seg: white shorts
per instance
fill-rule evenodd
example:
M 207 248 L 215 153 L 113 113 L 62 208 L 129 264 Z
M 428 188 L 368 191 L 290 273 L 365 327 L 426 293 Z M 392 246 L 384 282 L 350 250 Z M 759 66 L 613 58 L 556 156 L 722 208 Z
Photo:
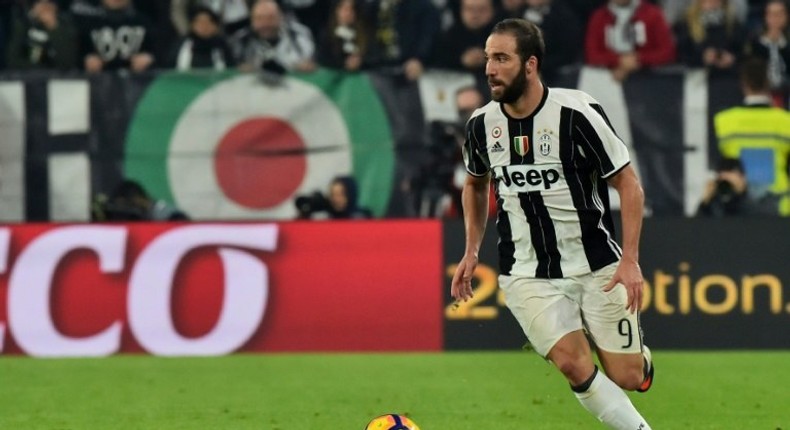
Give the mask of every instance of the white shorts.
M 521 326 L 535 350 L 545 358 L 552 348 L 564 335 L 584 328 L 599 349 L 609 352 L 620 353 L 639 353 L 642 349 L 642 333 L 637 312 L 633 313 L 626 309 L 627 293 L 623 284 L 618 284 L 607 293 L 602 290 L 613 276 L 618 263 L 614 263 L 595 272 L 561 279 L 543 279 L 512 276 L 499 276 L 499 284 L 505 294 L 506 304 Z

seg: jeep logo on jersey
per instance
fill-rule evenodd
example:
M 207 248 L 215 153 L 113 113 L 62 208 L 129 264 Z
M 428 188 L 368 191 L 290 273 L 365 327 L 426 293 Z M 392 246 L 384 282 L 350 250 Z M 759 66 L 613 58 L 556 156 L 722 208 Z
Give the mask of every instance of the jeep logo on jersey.
M 533 166 L 523 165 L 517 166 L 495 167 L 494 172 L 499 183 L 512 191 L 523 192 L 546 190 L 550 189 L 552 185 L 558 182 L 560 178 L 560 174 L 558 170 L 551 168 L 541 168 Z

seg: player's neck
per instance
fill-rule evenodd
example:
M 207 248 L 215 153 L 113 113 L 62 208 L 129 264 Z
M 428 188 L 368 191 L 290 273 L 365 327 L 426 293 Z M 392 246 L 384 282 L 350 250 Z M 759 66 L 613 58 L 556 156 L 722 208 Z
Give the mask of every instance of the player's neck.
M 513 103 L 507 103 L 503 104 L 506 113 L 513 118 L 525 118 L 533 114 L 542 101 L 545 89 L 542 83 L 539 79 L 534 79 L 528 83 L 527 89 L 522 96 Z

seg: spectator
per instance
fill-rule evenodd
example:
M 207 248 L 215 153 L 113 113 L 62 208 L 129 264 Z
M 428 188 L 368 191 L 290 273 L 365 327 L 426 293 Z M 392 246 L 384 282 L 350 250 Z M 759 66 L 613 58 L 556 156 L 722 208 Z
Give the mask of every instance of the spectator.
M 77 67 L 77 31 L 69 16 L 60 12 L 58 4 L 48 0 L 36 0 L 28 10 L 24 10 L 15 19 L 11 41 L 8 48 L 8 64 L 10 68 L 21 69 L 46 69 L 69 70 Z
M 238 33 L 248 28 L 250 23 L 250 12 L 248 4 L 248 0 L 172 0 L 171 9 L 171 19 L 174 26 L 180 35 L 185 36 L 190 30 L 190 11 L 196 7 L 201 6 L 210 8 L 219 16 L 222 23 L 223 33 L 228 37 L 236 37 Z
M 356 180 L 350 176 L 337 176 L 330 184 L 328 197 L 324 197 L 320 192 L 316 192 L 311 195 L 297 197 L 295 204 L 297 208 L 299 219 L 318 219 L 327 217 L 331 219 L 363 219 L 372 218 L 372 214 L 370 210 L 359 206 L 358 201 L 358 189 Z
M 684 19 L 688 8 L 690 4 L 690 0 L 662 0 L 658 2 L 664 12 L 665 17 L 668 23 L 673 26 Z M 750 6 L 747 0 L 730 0 L 730 4 L 733 8 L 738 22 L 746 22 L 748 15 Z
M 186 214 L 163 201 L 152 198 L 138 182 L 131 180 L 123 180 L 115 189 L 109 197 L 99 195 L 94 201 L 91 218 L 95 221 L 181 221 L 190 219 Z
M 278 0 L 286 16 L 290 16 L 306 26 L 310 29 L 316 39 L 323 31 L 327 25 L 332 9 L 332 0 Z
M 317 55 L 317 59 L 320 64 L 326 67 L 351 71 L 356 71 L 360 69 L 370 42 L 370 32 L 362 18 L 362 12 L 357 0 L 335 0 L 333 7 L 333 12 L 326 27 L 321 34 Z
M 788 21 L 788 4 L 782 0 L 769 0 L 765 7 L 764 26 L 759 33 L 750 38 L 745 47 L 744 54 L 761 58 L 767 62 L 769 82 L 772 90 L 775 105 L 786 108 L 789 101 L 790 73 L 790 25 Z
M 784 216 L 790 216 L 790 182 L 788 178 L 788 160 L 790 153 L 790 113 L 783 109 L 771 106 L 771 102 L 766 63 L 758 58 L 752 58 L 743 63 L 740 73 L 742 90 L 745 96 L 744 105 L 730 108 L 716 114 L 714 118 L 715 131 L 720 152 L 723 158 L 739 159 L 743 166 L 749 186 L 749 193 L 754 199 L 774 198 L 774 212 Z
M 461 19 L 440 35 L 435 46 L 435 52 L 433 56 L 433 65 L 439 68 L 471 72 L 478 76 L 482 75 L 486 61 L 483 49 L 486 40 L 494 24 L 495 11 L 492 0 L 461 0 Z
M 547 50 L 541 68 L 541 78 L 551 86 L 559 70 L 563 67 L 579 63 L 581 59 L 583 40 L 582 28 L 575 15 L 562 0 L 527 0 L 527 8 L 523 17 L 540 27 L 543 32 Z
M 70 11 L 78 23 L 78 25 L 81 18 L 101 15 L 102 11 L 101 0 L 73 0 L 70 5 Z
M 235 65 L 234 59 L 229 45 L 220 28 L 220 17 L 211 9 L 200 5 L 192 11 L 189 34 L 177 43 L 167 62 L 167 66 L 182 71 L 194 69 L 211 69 L 219 71 Z
M 440 30 L 445 31 L 456 22 L 457 22 L 459 14 L 459 0 L 432 0 L 432 3 L 439 13 Z
M 273 0 L 257 0 L 252 8 L 250 28 L 243 32 L 237 40 L 237 50 L 241 64 L 240 69 L 244 71 L 263 70 L 279 74 L 289 71 L 309 72 L 314 70 L 316 66 L 314 60 L 315 44 L 310 30 L 293 19 L 287 19 L 283 14 L 278 4 Z
M 736 159 L 722 159 L 717 169 L 716 176 L 707 183 L 705 192 L 697 212 L 697 216 L 716 217 L 747 215 L 776 215 L 776 210 L 769 198 L 759 202 L 755 200 L 748 194 L 748 183 L 741 162 Z
M 623 81 L 632 73 L 645 67 L 651 67 L 669 64 L 675 60 L 675 47 L 671 31 L 660 8 L 643 0 L 609 0 L 608 4 L 597 9 L 592 15 L 587 29 L 586 44 L 586 63 L 590 65 L 606 67 L 612 70 L 613 77 L 619 81 Z
M 133 6 L 138 13 L 146 17 L 149 21 L 151 25 L 151 38 L 155 41 L 153 52 L 155 59 L 155 64 L 161 64 L 166 61 L 172 47 L 181 36 L 176 30 L 171 19 L 172 0 L 132 0 Z
M 725 0 L 693 0 L 686 13 L 685 19 L 679 22 L 675 27 L 675 32 L 678 41 L 679 61 L 683 64 L 690 67 L 705 67 L 712 70 L 734 70 L 737 59 L 736 55 L 741 52 L 743 44 L 742 29 L 737 20 L 733 7 Z
M 577 20 L 583 24 L 586 27 L 594 11 L 606 4 L 608 0 L 561 0 L 567 4 L 572 11 L 576 14 Z
M 79 21 L 82 55 L 85 71 L 92 73 L 123 69 L 130 69 L 135 72 L 140 72 L 149 69 L 155 60 L 152 54 L 154 41 L 152 40 L 149 21 L 143 16 L 137 13 L 131 5 L 129 0 L 102 0 L 101 8 L 97 9 L 94 14 L 86 15 Z
M 152 37 L 156 42 L 155 49 L 163 52 L 157 52 L 156 59 L 165 59 L 168 49 L 179 35 L 171 21 L 172 0 L 132 0 L 131 5 L 137 13 L 145 17 L 151 27 Z M 81 27 L 81 21 L 89 17 L 93 17 L 103 14 L 101 0 L 57 0 L 62 10 L 70 10 L 72 16 L 79 27 Z
M 438 31 L 440 27 L 438 11 L 429 0 L 411 0 L 407 1 L 391 0 L 368 0 L 366 9 L 368 22 L 372 23 L 373 38 L 367 62 L 373 67 L 389 69 L 393 68 L 398 74 L 402 73 L 410 81 L 417 80 L 422 74 L 425 64 L 429 60 Z
M 769 0 L 740 0 L 748 2 L 748 7 L 747 16 L 744 22 L 748 33 L 750 33 L 759 29 L 763 20 L 765 8 Z
M 525 0 L 501 0 L 501 19 L 512 18 L 524 18 L 524 14 L 527 7 L 527 4 Z
M 358 201 L 358 189 L 356 180 L 352 177 L 348 176 L 342 176 L 334 179 L 330 185 L 329 196 L 328 200 L 329 204 L 328 211 L 330 218 L 335 219 L 371 218 L 372 214 L 370 210 L 359 206 Z

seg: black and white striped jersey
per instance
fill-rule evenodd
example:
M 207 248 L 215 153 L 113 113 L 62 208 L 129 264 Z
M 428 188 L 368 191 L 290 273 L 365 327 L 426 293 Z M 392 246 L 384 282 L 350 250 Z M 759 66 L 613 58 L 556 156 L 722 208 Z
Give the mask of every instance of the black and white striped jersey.
M 558 278 L 577 275 L 597 270 L 620 259 L 622 251 L 616 241 L 610 211 L 606 179 L 617 173 L 630 162 L 627 148 L 613 130 L 600 105 L 589 95 L 581 91 L 546 87 L 541 101 L 534 114 L 522 119 L 511 118 L 500 103 L 492 102 L 474 112 L 466 127 L 466 140 L 463 151 L 467 171 L 474 176 L 492 175 L 498 208 L 496 224 L 499 234 L 500 274 L 542 278 Z

